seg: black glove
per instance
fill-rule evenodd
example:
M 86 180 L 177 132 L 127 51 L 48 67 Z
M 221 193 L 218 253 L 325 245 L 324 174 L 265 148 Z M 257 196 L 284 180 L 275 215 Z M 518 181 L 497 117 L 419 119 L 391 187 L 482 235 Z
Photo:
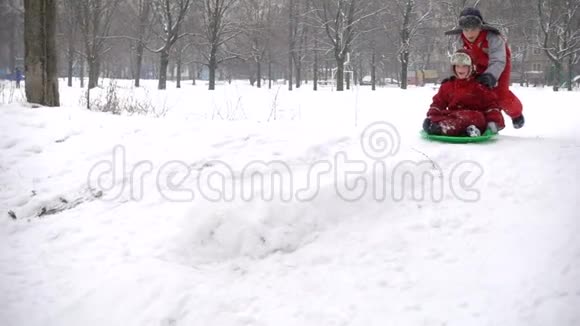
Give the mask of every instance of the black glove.
M 492 88 L 495 87 L 497 81 L 495 77 L 491 74 L 487 73 L 484 73 L 476 77 L 476 80 L 480 83 L 488 87 L 488 88 Z
M 449 81 L 455 80 L 456 78 L 455 76 L 451 76 L 446 78 L 445 78 L 441 81 L 441 85 L 442 84 Z
M 525 120 L 523 115 L 520 116 L 512 119 L 512 122 L 515 129 L 519 129 L 523 127 L 525 123 Z

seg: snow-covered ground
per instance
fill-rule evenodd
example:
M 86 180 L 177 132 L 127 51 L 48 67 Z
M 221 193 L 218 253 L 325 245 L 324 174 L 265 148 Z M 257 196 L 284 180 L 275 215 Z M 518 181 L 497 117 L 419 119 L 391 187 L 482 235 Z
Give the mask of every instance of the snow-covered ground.
M 419 138 L 420 124 L 435 92 L 432 87 L 401 89 L 360 87 L 340 94 L 327 87 L 312 93 L 310 84 L 289 93 L 283 84 L 270 90 L 253 88 L 243 82 L 219 86 L 215 92 L 208 92 L 205 85 L 184 84 L 182 89 L 155 90 L 154 80 L 138 91 L 118 81 L 120 101 L 141 101 L 156 108 L 149 116 L 100 113 L 83 110 L 83 91 L 61 85 L 61 108 L 34 108 L 21 102 L 23 90 L 4 89 L 0 97 L 0 325 L 318 325 L 580 325 L 580 91 L 554 93 L 549 89 L 513 88 L 525 105 L 526 127 L 516 131 L 509 125 L 493 143 L 457 145 L 428 142 Z

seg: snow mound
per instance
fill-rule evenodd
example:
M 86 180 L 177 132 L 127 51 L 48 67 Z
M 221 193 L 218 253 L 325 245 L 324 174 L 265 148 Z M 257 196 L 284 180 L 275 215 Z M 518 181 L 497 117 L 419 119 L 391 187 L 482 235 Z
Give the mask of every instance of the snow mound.
M 261 200 L 245 201 L 239 200 L 226 203 L 205 203 L 196 205 L 185 215 L 179 246 L 189 261 L 216 262 L 241 257 L 262 258 L 275 253 L 288 253 L 296 251 L 315 240 L 321 232 L 333 227 L 363 211 L 368 211 L 377 207 L 377 203 L 365 200 L 352 203 L 343 200 L 337 196 L 334 186 L 327 186 L 321 189 L 317 197 L 310 201 L 295 200 L 284 202 L 280 200 L 266 201 Z

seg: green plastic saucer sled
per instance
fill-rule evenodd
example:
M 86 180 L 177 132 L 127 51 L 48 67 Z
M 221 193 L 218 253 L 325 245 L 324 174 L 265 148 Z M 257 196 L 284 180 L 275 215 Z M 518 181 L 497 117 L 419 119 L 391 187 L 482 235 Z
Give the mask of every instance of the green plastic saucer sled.
M 435 141 L 450 143 L 471 143 L 486 142 L 491 140 L 498 134 L 493 134 L 491 131 L 487 130 L 482 135 L 477 137 L 459 136 L 432 135 L 429 134 L 422 130 L 421 135 L 423 138 Z

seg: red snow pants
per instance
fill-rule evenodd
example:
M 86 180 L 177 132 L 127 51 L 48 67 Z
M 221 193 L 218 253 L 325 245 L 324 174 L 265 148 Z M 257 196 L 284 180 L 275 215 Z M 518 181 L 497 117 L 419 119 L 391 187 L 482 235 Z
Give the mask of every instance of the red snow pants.
M 485 116 L 481 111 L 465 110 L 456 110 L 452 111 L 447 110 L 428 115 L 429 119 L 434 123 L 441 125 L 443 135 L 456 136 L 464 135 L 467 127 L 474 124 L 482 133 L 485 131 L 487 125 Z
M 498 95 L 498 104 L 506 113 L 509 116 L 513 119 L 518 117 L 522 115 L 523 107 L 521 101 L 513 94 L 511 90 L 509 90 L 509 85 L 502 85 L 500 77 L 500 81 L 499 85 L 492 90 Z

